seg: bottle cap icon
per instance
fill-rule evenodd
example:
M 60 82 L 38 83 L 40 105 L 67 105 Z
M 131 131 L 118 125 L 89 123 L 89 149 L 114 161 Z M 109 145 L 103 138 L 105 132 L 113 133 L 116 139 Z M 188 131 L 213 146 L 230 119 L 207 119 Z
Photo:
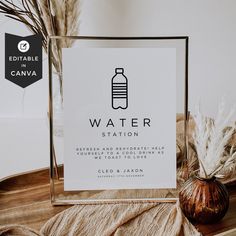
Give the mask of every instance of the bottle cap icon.
M 123 74 L 124 73 L 124 69 L 122 68 L 116 68 L 115 71 L 116 74 Z

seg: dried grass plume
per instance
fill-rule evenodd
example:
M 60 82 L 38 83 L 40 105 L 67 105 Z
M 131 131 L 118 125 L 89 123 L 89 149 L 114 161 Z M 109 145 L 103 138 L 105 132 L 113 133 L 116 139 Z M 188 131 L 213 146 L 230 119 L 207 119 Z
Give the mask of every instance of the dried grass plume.
M 225 155 L 225 149 L 227 144 L 235 131 L 235 123 L 232 122 L 233 117 L 235 114 L 235 107 L 228 112 L 227 112 L 223 98 L 219 105 L 217 117 L 213 120 L 202 115 L 198 106 L 197 112 L 194 118 L 196 126 L 195 128 L 195 132 L 193 136 L 194 142 L 196 147 L 197 155 L 200 167 L 199 172 L 200 177 L 206 178 L 210 178 L 217 175 L 224 167 L 230 167 L 230 166 L 236 158 L 236 153 L 233 146 L 228 154 L 230 155 Z

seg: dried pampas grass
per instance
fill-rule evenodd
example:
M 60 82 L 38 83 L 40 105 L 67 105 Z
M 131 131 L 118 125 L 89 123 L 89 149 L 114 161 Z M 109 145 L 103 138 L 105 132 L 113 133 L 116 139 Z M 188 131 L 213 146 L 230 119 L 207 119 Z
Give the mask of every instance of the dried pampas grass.
M 77 35 L 78 33 L 79 24 L 78 20 L 80 12 L 79 11 L 79 0 L 22 0 L 17 2 L 15 1 L 5 0 L 0 2 L 0 13 L 6 14 L 5 16 L 22 23 L 34 34 L 41 34 L 43 41 L 43 46 L 46 52 L 48 51 L 47 44 L 48 37 L 53 35 L 64 36 Z M 61 49 L 65 47 L 71 47 L 73 43 L 73 40 L 66 40 L 57 40 L 57 43 L 52 44 L 52 62 L 55 69 L 58 74 L 61 75 L 61 53 Z M 60 75 L 58 79 L 62 80 Z
M 195 132 L 193 138 L 195 144 L 200 168 L 199 173 L 200 177 L 206 178 L 210 178 L 214 176 L 224 177 L 220 175 L 216 176 L 223 168 L 226 169 L 226 167 L 230 169 L 236 159 L 236 155 L 235 148 L 231 147 L 229 154 L 225 154 L 225 149 L 230 139 L 235 131 L 235 122 L 233 125 L 231 121 L 235 113 L 235 109 L 231 109 L 227 114 L 225 107 L 225 103 L 223 99 L 219 105 L 217 117 L 215 121 L 206 117 L 201 114 L 199 107 L 195 116 L 193 116 L 196 125 L 195 128 Z

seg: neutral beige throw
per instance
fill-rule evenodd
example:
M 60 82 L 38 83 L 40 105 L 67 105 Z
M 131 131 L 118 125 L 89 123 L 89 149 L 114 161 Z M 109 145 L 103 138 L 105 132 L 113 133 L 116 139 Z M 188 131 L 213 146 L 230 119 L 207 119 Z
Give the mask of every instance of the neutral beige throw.
M 60 213 L 49 220 L 41 229 L 38 233 L 35 231 L 26 227 L 14 225 L 0 227 L 0 235 L 39 236 L 43 235 L 48 236 L 118 236 L 158 236 L 160 235 L 165 236 L 185 235 L 189 236 L 194 235 L 202 235 L 189 222 L 183 215 L 179 207 L 179 204 L 164 203 L 160 204 L 155 203 L 135 204 L 122 204 L 89 205 L 80 205 L 72 207 Z
M 42 227 L 41 232 L 44 235 L 52 236 L 61 235 L 66 235 L 103 236 L 122 236 L 155 235 L 171 236 L 172 235 L 185 235 L 189 236 L 194 235 L 201 235 L 197 231 L 182 214 L 178 204 L 164 203 L 160 204 L 154 203 L 137 204 L 116 204 L 98 205 L 76 206 L 72 207 L 52 218 Z

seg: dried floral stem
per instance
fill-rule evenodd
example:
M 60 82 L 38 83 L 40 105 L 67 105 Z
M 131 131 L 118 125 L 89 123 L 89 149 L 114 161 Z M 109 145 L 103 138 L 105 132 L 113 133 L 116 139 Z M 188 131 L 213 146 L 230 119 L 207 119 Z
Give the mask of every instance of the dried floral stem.
M 199 107 L 198 108 L 197 113 L 194 117 L 195 123 L 196 124 L 195 131 L 193 137 L 195 144 L 200 167 L 199 176 L 206 178 L 211 178 L 222 170 L 224 166 L 230 163 L 236 157 L 236 153 L 230 152 L 230 156 L 225 159 L 224 154 L 226 146 L 229 140 L 232 136 L 235 131 L 235 123 L 227 127 L 227 124 L 230 123 L 235 113 L 235 109 L 231 109 L 229 113 L 226 113 L 225 108 L 225 103 L 223 99 L 219 105 L 217 117 L 215 121 L 211 119 L 204 117 L 201 113 Z

